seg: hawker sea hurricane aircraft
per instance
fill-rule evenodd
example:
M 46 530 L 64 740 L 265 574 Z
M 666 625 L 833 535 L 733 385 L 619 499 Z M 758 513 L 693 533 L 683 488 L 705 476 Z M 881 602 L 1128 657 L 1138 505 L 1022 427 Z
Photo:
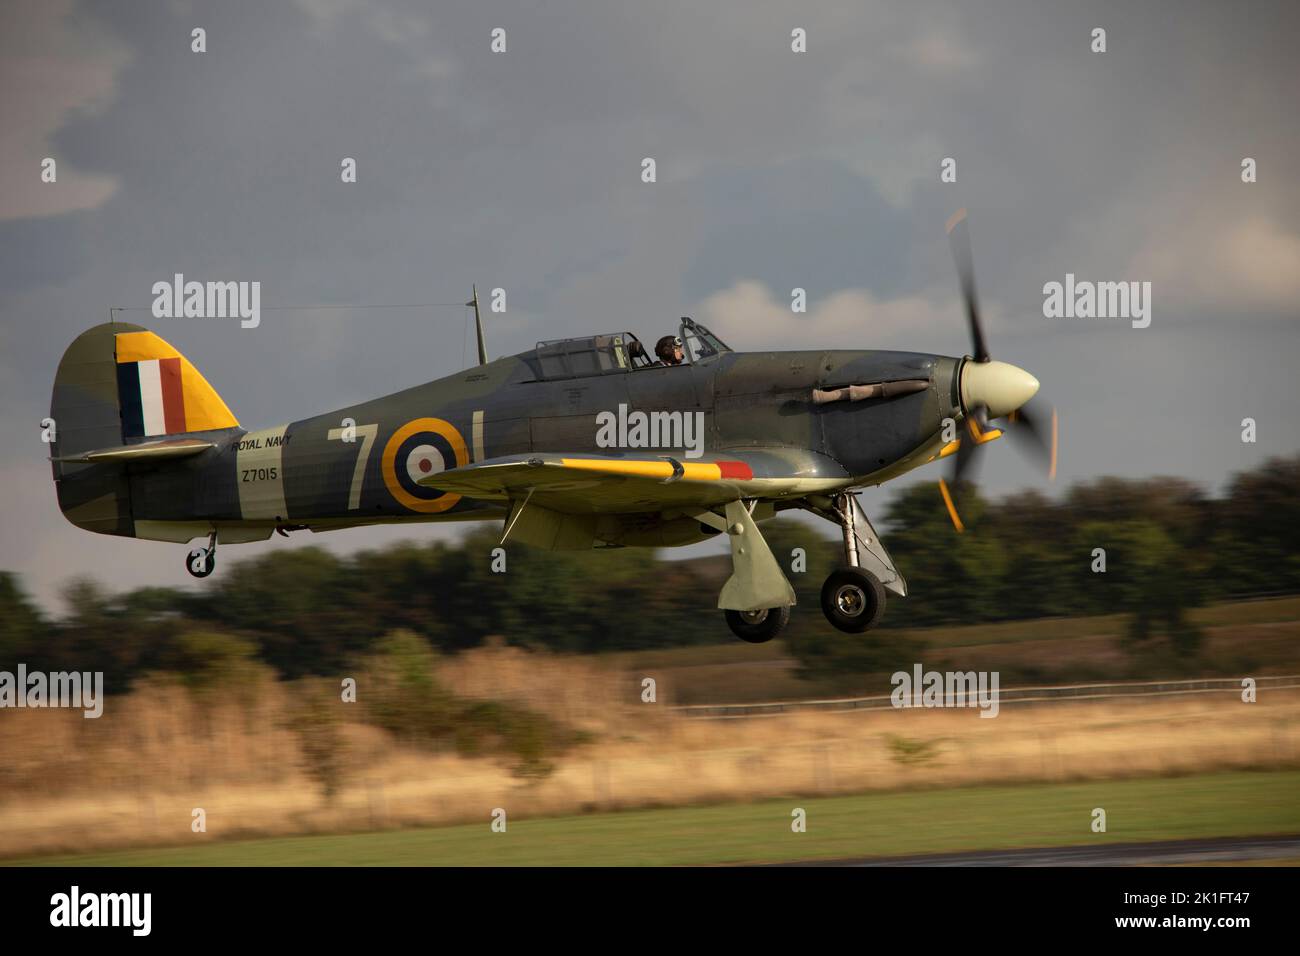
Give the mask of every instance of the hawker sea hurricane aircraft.
M 1030 373 L 989 358 L 977 312 L 964 218 L 950 224 L 973 340 L 973 358 L 883 351 L 734 352 L 698 322 L 681 320 L 679 352 L 671 341 L 658 364 L 630 332 L 546 342 L 515 356 L 488 361 L 479 322 L 479 365 L 428 384 L 296 422 L 248 432 L 194 366 L 156 333 L 125 323 L 102 324 L 79 335 L 63 356 L 54 383 L 52 464 L 60 508 L 72 523 L 95 532 L 179 543 L 207 537 L 185 560 L 190 573 L 201 578 L 213 572 L 217 543 L 248 542 L 303 529 L 321 531 L 390 522 L 492 519 L 502 522 L 503 539 L 549 549 L 686 545 L 725 533 L 734 565 L 717 601 L 734 633 L 752 643 L 771 639 L 786 623 L 796 596 L 758 526 L 779 510 L 804 509 L 840 526 L 845 563 L 824 582 L 821 605 L 832 625 L 852 633 L 870 628 L 883 614 L 886 590 L 905 597 L 906 586 L 852 492 L 954 453 L 959 476 L 976 446 L 1001 434 L 988 420 L 1005 416 L 1046 457 L 1054 457 L 1054 418 L 1049 441 L 1022 408 L 1039 387 Z M 947 483 L 940 483 L 944 499 L 960 531 Z

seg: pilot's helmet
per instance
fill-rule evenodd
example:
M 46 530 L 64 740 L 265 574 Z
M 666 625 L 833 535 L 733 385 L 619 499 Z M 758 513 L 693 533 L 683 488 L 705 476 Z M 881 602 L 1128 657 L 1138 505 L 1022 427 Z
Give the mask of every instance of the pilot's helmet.
M 657 341 L 655 352 L 659 359 L 665 362 L 669 362 L 673 361 L 675 357 L 672 353 L 677 349 L 682 348 L 682 338 L 672 335 L 666 335 Z

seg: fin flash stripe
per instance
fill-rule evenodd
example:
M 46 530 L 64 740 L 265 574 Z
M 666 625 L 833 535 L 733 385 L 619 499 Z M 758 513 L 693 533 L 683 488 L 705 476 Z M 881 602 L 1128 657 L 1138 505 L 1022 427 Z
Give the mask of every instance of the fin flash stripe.
M 117 333 L 115 337 L 119 408 L 122 416 L 123 438 L 146 437 L 238 427 L 239 423 L 221 398 L 191 363 L 172 346 L 151 331 Z

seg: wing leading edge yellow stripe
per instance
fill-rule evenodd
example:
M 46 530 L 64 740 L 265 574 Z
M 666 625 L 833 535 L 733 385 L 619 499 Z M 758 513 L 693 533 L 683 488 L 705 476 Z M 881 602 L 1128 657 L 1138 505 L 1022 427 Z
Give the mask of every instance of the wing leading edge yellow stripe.
M 563 467 L 617 475 L 626 475 L 664 479 L 673 477 L 676 473 L 672 464 L 666 461 L 575 459 L 565 458 L 559 462 Z M 716 463 L 681 463 L 681 480 L 713 481 L 722 480 L 722 470 Z

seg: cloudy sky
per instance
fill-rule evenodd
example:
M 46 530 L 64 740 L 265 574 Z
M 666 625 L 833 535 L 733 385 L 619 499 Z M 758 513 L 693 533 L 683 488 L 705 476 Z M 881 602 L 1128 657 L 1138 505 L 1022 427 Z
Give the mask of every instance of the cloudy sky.
M 735 348 L 898 348 L 962 355 L 969 347 L 943 222 L 966 206 L 993 355 L 1032 370 L 1061 414 L 1060 486 L 1101 474 L 1180 474 L 1216 491 L 1233 472 L 1300 449 L 1296 361 L 1300 353 L 1300 196 L 1291 167 L 1300 155 L 1298 13 L 1294 3 L 690 2 L 409 3 L 384 0 L 105 4 L 7 1 L 0 19 L 0 562 L 49 604 L 68 577 L 90 573 L 114 587 L 188 583 L 179 546 L 100 537 L 74 529 L 58 513 L 39 427 L 66 343 L 117 307 L 148 308 L 156 280 L 260 280 L 263 306 L 347 305 L 349 309 L 267 311 L 256 331 L 231 320 L 123 317 L 155 328 L 203 371 L 247 428 L 292 420 L 458 370 L 469 352 L 463 307 L 376 311 L 363 305 L 464 302 L 471 283 L 507 289 L 508 313 L 489 317 L 492 353 L 520 352 L 542 338 L 626 329 L 653 340 L 686 313 L 706 321 Z M 1078 278 L 1152 282 L 1152 325 L 1136 330 L 1123 320 L 1044 318 L 1043 283 Z M 980 476 L 994 494 L 1042 483 L 1014 447 L 991 447 Z M 309 539 L 341 551 L 450 531 L 347 531 Z M 791 288 L 807 289 L 807 314 L 789 311 Z M 1241 443 L 1242 418 L 1258 420 L 1258 443 Z M 342 158 L 357 159 L 358 182 L 340 182 Z M 957 183 L 939 181 L 944 157 L 957 159 Z M 642 158 L 656 159 L 657 183 L 641 182 Z M 876 513 L 897 484 L 863 497 Z M 57 160 L 57 183 L 41 182 L 43 158 Z M 226 559 L 302 539 L 225 550 Z M 1244 157 L 1257 160 L 1258 182 L 1242 183 Z M 807 53 L 791 52 L 793 29 L 807 30 Z M 206 30 L 207 52 L 190 50 L 195 27 Z M 1106 29 L 1106 52 L 1091 52 L 1095 27 Z M 493 29 L 505 30 L 506 53 L 491 52 Z

